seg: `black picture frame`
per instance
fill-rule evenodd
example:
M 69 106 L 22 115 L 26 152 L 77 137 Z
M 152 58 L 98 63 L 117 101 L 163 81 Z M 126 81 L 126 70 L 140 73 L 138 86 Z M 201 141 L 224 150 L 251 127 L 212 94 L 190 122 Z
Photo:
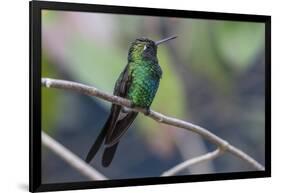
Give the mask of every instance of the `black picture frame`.
M 30 1 L 30 50 L 30 112 L 30 140 L 29 147 L 30 153 L 29 172 L 29 192 L 48 191 L 71 190 L 80 189 L 101 188 L 146 185 L 190 182 L 237 179 L 251 178 L 271 177 L 271 17 L 264 15 L 256 15 L 209 12 L 177 10 L 135 7 L 113 6 L 88 4 L 72 3 L 37 1 Z M 248 21 L 265 23 L 265 59 L 266 63 L 265 70 L 265 107 L 265 118 L 266 122 L 265 141 L 265 171 L 255 171 L 228 173 L 206 174 L 183 176 L 161 177 L 134 179 L 111 180 L 103 181 L 93 181 L 66 183 L 42 184 L 41 181 L 41 119 L 41 66 L 37 64 L 41 64 L 41 9 L 56 10 L 63 10 L 85 12 L 95 12 L 121 14 L 136 15 L 163 16 L 168 16 L 186 18 L 195 18 L 238 21 Z

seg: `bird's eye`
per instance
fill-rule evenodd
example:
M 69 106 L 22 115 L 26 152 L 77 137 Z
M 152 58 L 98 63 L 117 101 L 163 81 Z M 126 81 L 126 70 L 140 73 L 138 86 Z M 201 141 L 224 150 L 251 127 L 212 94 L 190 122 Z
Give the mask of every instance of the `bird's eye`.
M 143 50 L 143 51 L 146 50 L 147 46 L 145 44 Z

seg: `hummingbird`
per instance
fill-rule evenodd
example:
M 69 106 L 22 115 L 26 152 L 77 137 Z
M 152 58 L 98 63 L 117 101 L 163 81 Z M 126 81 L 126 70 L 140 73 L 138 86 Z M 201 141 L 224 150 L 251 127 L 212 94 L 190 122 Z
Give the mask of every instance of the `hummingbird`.
M 128 62 L 116 81 L 113 94 L 130 100 L 132 104 L 132 107 L 138 107 L 146 109 L 146 114 L 149 114 L 149 110 L 159 86 L 159 83 L 162 76 L 162 70 L 158 62 L 157 53 L 157 46 L 163 43 L 176 38 L 178 36 L 172 36 L 158 41 L 154 41 L 147 38 L 138 38 L 130 46 L 128 54 Z M 86 161 L 88 163 L 92 160 L 104 142 L 105 147 L 102 159 L 102 165 L 107 168 L 111 163 L 121 138 L 128 129 L 139 113 L 116 104 L 112 104 L 109 116 L 95 142 L 87 154 Z

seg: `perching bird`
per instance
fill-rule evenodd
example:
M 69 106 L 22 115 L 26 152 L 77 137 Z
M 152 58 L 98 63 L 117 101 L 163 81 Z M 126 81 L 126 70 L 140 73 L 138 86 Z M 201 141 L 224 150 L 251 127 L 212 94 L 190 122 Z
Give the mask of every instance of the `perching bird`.
M 162 71 L 157 58 L 157 46 L 160 44 L 173 39 L 177 36 L 172 36 L 156 42 L 146 38 L 141 38 L 137 39 L 131 44 L 128 55 L 128 63 L 115 84 L 114 95 L 129 99 L 132 102 L 133 106 L 144 108 L 149 112 L 150 106 L 158 89 L 160 79 L 162 75 Z M 90 162 L 94 157 L 104 141 L 105 147 L 102 159 L 102 164 L 104 167 L 108 167 L 112 161 L 121 137 L 127 130 L 135 119 L 138 113 L 130 110 L 119 105 L 113 104 L 111 108 L 111 112 L 102 130 L 89 152 L 86 158 L 86 162 Z

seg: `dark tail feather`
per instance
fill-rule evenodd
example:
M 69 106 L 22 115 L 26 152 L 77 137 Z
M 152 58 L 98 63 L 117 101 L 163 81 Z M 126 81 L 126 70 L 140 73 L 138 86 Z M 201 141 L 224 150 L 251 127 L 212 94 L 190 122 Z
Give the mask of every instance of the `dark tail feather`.
M 104 139 L 106 135 L 107 129 L 106 131 L 106 127 L 104 128 L 103 129 L 97 138 L 95 142 L 92 146 L 88 153 L 85 161 L 88 163 L 93 159 L 100 147 L 101 146 Z
M 92 160 L 101 146 L 105 138 L 109 131 L 110 132 L 114 128 L 116 120 L 117 120 L 121 107 L 117 105 L 112 105 L 110 116 L 108 118 L 102 130 L 97 138 L 95 142 L 92 146 L 87 156 L 85 161 L 88 163 Z
M 102 130 L 98 136 L 95 142 L 92 146 L 88 153 L 85 161 L 88 163 L 92 160 L 101 146 L 104 140 L 108 130 L 109 130 L 112 118 L 112 115 L 110 115 Z
M 106 148 L 104 151 L 102 159 L 102 164 L 104 167 L 108 167 L 111 163 L 113 159 L 115 153 L 117 149 L 119 142 L 116 143 L 112 146 Z
M 104 151 L 102 160 L 102 164 L 104 167 L 108 167 L 112 161 L 114 156 L 117 149 L 118 143 L 119 145 L 119 140 L 123 134 L 124 134 L 136 117 L 138 113 L 134 112 L 131 112 L 125 117 L 117 122 L 113 130 L 110 135 L 107 135 L 105 140 L 105 144 L 109 145 Z

